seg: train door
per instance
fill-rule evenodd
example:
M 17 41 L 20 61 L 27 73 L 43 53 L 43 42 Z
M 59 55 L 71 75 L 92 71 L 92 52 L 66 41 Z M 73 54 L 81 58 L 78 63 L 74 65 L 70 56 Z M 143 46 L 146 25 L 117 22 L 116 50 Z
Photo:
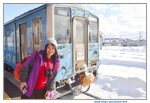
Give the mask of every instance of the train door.
M 19 26 L 19 37 L 20 39 L 19 40 L 20 44 L 19 42 L 19 46 L 20 50 L 19 48 L 20 55 L 20 59 L 24 59 L 28 54 L 27 47 L 27 24 L 25 23 L 21 24 Z
M 36 18 L 38 19 L 34 19 L 32 22 L 32 52 L 37 51 L 42 49 L 42 29 L 41 18 Z
M 88 59 L 88 23 L 87 19 L 79 17 L 75 17 L 73 21 L 73 51 L 74 57 L 73 55 L 74 59 L 74 69 L 75 67 L 74 71 L 75 73 L 85 71 L 83 70 L 87 69 Z

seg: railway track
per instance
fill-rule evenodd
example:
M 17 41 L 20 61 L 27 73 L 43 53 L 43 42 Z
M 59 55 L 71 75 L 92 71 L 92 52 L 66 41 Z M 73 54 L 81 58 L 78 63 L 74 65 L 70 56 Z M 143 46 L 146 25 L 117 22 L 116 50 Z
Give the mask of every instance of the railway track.
M 98 99 L 96 100 L 103 99 L 99 97 L 89 93 L 82 93 L 78 95 L 68 94 L 63 96 L 59 98 L 56 98 L 61 100 L 62 99 L 63 100 L 67 100 L 68 99 L 70 100 L 75 99 L 79 99 L 77 100 L 81 99 L 79 100 L 86 99 L 92 99 L 90 100 L 94 99 Z
M 84 94 L 91 97 L 95 99 L 103 99 L 99 97 L 89 93 L 82 93 Z

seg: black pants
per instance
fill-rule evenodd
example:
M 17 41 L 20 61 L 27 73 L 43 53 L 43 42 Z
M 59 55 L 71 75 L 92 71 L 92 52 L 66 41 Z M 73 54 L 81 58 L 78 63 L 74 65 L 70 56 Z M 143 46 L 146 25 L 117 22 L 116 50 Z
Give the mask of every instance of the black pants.
M 44 89 L 34 89 L 34 90 L 31 96 L 29 97 L 25 95 L 23 95 L 22 94 L 21 99 L 45 99 L 45 97 L 44 96 L 46 92 L 46 88 L 42 88 Z

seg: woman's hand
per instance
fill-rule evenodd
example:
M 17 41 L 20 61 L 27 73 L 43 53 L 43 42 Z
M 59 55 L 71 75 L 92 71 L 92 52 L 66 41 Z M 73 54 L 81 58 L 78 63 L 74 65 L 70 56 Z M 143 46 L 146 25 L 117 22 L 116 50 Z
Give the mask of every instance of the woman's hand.
M 45 99 L 54 99 L 54 91 L 53 90 L 51 91 L 46 91 L 45 96 L 44 94 Z
M 28 87 L 26 82 L 21 82 L 20 87 L 21 92 L 25 86 L 27 88 Z
M 50 93 L 50 91 L 46 91 L 45 96 L 44 94 L 45 99 L 49 99 Z

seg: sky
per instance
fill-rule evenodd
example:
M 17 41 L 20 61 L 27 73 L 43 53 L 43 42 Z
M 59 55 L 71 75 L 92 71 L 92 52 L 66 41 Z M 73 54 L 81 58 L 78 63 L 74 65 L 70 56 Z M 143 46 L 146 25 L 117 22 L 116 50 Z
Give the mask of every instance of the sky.
M 5 4 L 3 5 L 4 7 L 4 23 L 5 23 L 20 15 L 21 14 L 22 14 L 30 10 L 40 6 L 44 4 Z
M 144 4 L 94 4 L 92 5 L 81 5 L 87 8 L 97 14 L 99 18 L 100 22 L 99 27 L 100 25 L 100 31 L 102 31 L 104 33 L 105 37 L 116 37 L 127 38 L 138 39 L 141 32 L 142 38 L 146 39 L 146 5 Z
M 104 38 L 110 37 L 119 38 L 117 37 L 122 38 L 139 39 L 141 33 L 141 35 L 142 39 L 146 39 L 146 4 L 78 4 L 76 5 L 80 5 L 86 8 L 96 14 L 99 18 L 99 30 L 104 33 Z M 41 6 L 43 4 L 4 4 L 4 23 L 25 12 L 34 8 Z

